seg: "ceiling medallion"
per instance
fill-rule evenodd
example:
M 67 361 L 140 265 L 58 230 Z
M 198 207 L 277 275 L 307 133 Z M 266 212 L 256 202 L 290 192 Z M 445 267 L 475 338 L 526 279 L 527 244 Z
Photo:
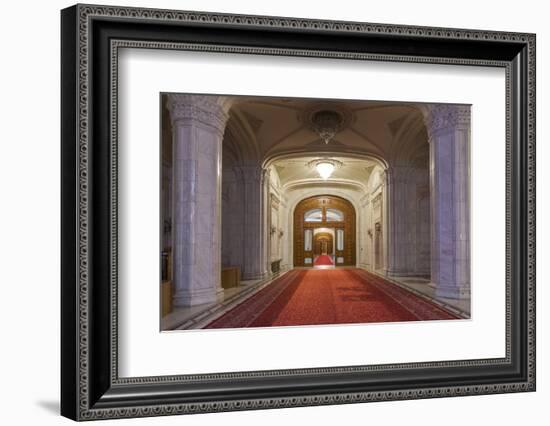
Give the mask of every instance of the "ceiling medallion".
M 336 160 L 327 158 L 323 158 L 310 161 L 308 164 L 310 167 L 314 167 L 320 176 L 324 180 L 328 180 L 335 170 L 344 164 L 340 161 Z
M 335 139 L 336 135 L 343 130 L 352 126 L 355 121 L 355 117 L 353 113 L 344 102 L 322 101 L 324 102 L 315 102 L 308 105 L 298 113 L 298 120 L 313 132 L 319 136 L 321 140 L 327 144 Z
M 338 132 L 342 129 L 344 121 L 342 115 L 335 111 L 331 110 L 321 110 L 312 114 L 311 121 L 313 125 L 313 129 L 318 133 L 322 140 L 327 144 L 333 139 Z

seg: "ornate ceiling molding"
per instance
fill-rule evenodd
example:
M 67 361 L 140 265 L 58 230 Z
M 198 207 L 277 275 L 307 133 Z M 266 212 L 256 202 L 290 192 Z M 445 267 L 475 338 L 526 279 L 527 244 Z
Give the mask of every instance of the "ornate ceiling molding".
M 346 188 L 361 191 L 366 191 L 366 185 L 357 181 L 346 179 L 334 179 L 332 178 L 328 181 L 321 178 L 312 178 L 310 179 L 305 179 L 295 180 L 291 182 L 284 184 L 282 187 L 284 191 L 289 191 L 297 189 L 320 187 L 329 188 L 333 187 L 336 188 Z
M 304 124 L 304 126 L 316 134 L 319 134 L 323 125 L 331 125 L 337 133 L 352 126 L 355 121 L 355 116 L 351 109 L 347 108 L 342 102 L 315 102 L 298 113 L 298 120 Z M 334 136 L 336 135 L 332 135 L 331 140 Z

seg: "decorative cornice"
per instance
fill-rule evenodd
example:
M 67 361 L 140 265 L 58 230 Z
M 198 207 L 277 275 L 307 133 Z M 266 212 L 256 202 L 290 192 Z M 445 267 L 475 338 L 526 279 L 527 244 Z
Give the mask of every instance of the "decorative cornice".
M 189 125 L 198 122 L 205 126 L 212 128 L 223 135 L 226 123 L 228 119 L 228 115 L 223 106 L 222 98 L 215 96 L 192 95 L 182 94 L 169 94 L 167 97 L 167 106 L 169 110 L 173 126 L 182 125 Z
M 297 180 L 287 183 L 282 186 L 284 191 L 295 189 L 295 188 L 320 186 L 327 187 L 348 187 L 355 190 L 364 191 L 366 190 L 366 186 L 362 183 L 356 181 L 345 179 L 336 179 L 332 178 L 329 180 L 324 180 L 321 178 L 311 178 L 307 179 L 303 179 Z

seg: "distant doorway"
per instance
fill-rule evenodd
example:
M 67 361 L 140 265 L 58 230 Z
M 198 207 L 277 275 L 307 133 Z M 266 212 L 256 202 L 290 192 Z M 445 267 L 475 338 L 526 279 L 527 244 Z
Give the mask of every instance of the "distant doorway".
M 321 256 L 329 256 L 332 265 L 339 266 L 354 266 L 356 262 L 356 240 L 355 236 L 356 222 L 356 216 L 354 206 L 348 201 L 339 197 L 326 195 L 307 198 L 299 202 L 294 211 L 294 229 L 293 238 L 294 266 L 315 266 L 317 258 Z
M 316 228 L 314 231 L 314 266 L 330 266 L 334 265 L 334 241 L 335 229 L 333 228 L 328 229 L 324 228 Z
M 314 256 L 327 255 L 333 255 L 334 251 L 333 242 L 334 241 L 333 234 L 329 232 L 319 232 L 314 234 Z M 332 232 L 335 231 L 331 229 Z

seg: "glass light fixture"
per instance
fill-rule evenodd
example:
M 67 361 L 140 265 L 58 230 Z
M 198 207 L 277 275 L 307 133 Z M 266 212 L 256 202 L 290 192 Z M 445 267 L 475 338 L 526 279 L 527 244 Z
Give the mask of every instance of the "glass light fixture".
M 335 164 L 329 161 L 320 161 L 315 166 L 317 171 L 321 177 L 322 179 L 326 180 L 331 176 L 335 169 Z
M 324 157 L 326 158 L 321 158 L 313 160 L 308 163 L 308 166 L 315 169 L 319 175 L 323 180 L 328 180 L 336 169 L 341 167 L 344 164 L 340 161 L 335 159 Z

